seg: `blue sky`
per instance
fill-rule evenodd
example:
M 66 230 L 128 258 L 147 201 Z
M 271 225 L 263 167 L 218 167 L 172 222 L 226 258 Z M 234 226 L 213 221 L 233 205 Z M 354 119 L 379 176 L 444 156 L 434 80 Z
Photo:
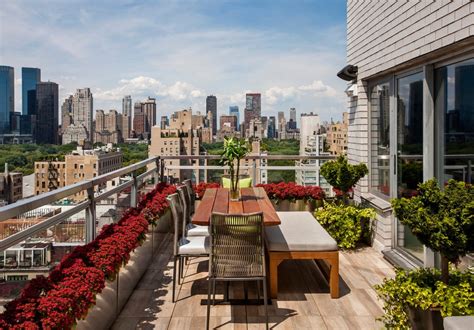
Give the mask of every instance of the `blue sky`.
M 262 92 L 262 113 L 270 116 L 295 106 L 298 113 L 314 111 L 324 119 L 339 119 L 346 106 L 345 83 L 336 77 L 337 71 L 345 65 L 346 32 L 345 27 L 346 9 L 344 0 L 278 1 L 64 1 L 3 1 L 0 10 L 0 64 L 15 66 L 16 90 L 15 109 L 21 110 L 21 66 L 41 67 L 42 79 L 56 82 L 60 85 L 61 101 L 77 88 L 90 87 L 94 95 L 94 109 L 121 109 L 121 98 L 130 93 L 134 102 L 144 99 L 148 96 L 157 97 L 158 116 L 188 107 L 203 111 L 205 107 L 205 97 L 211 93 L 218 97 L 218 112 L 227 113 L 229 105 L 237 105 L 243 110 L 246 92 Z

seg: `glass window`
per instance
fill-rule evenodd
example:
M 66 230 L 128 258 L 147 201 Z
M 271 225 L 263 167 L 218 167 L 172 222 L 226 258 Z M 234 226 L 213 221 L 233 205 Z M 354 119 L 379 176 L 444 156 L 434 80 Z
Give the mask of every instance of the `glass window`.
M 439 180 L 444 183 L 450 179 L 454 179 L 470 183 L 474 183 L 473 173 L 474 155 L 474 59 L 464 61 L 440 68 L 435 71 L 435 107 L 440 123 L 439 127 L 441 131 L 438 140 L 440 145 L 439 150 L 441 164 L 439 170 Z
M 397 126 L 396 130 L 397 152 L 397 193 L 398 197 L 410 197 L 416 194 L 417 184 L 423 181 L 423 73 L 418 73 L 397 79 L 397 107 L 396 120 Z M 420 260 L 424 260 L 424 251 L 423 246 L 416 238 L 408 227 L 401 225 L 398 221 L 397 234 L 397 246 L 406 251 Z
M 373 193 L 380 194 L 389 198 L 390 192 L 390 86 L 388 82 L 374 86 L 371 91 L 371 98 L 370 102 L 371 108 L 371 169 L 370 173 L 371 187 Z

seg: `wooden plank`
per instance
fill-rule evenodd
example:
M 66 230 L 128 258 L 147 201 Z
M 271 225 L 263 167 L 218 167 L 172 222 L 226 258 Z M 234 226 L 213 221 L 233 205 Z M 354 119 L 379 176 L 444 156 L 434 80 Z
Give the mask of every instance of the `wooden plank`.
M 193 217 L 192 222 L 197 225 L 209 226 L 211 216 L 217 193 L 217 189 L 215 188 L 206 189 L 206 190 L 202 199 L 197 208 Z
M 223 188 L 218 188 L 213 208 L 212 212 L 224 213 L 228 213 L 229 209 L 229 189 Z
M 256 196 L 261 210 L 264 214 L 264 225 L 266 226 L 277 225 L 282 224 L 271 202 L 266 193 L 262 187 L 254 187 L 254 192 Z
M 230 214 L 243 214 L 244 212 L 244 206 L 242 201 L 229 201 L 229 205 L 228 212 Z
M 243 212 L 248 213 L 262 212 L 258 202 L 254 192 L 253 188 L 244 188 L 241 190 L 241 194 L 243 203 Z

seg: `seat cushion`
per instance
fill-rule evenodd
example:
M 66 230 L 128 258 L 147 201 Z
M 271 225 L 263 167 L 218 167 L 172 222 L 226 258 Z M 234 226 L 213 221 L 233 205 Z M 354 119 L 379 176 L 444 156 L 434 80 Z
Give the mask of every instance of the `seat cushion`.
M 225 188 L 230 189 L 231 187 L 231 180 L 232 179 L 223 177 L 222 180 L 222 184 L 223 188 Z
M 277 212 L 282 224 L 276 226 L 271 226 L 265 227 L 265 232 L 268 251 L 334 251 L 338 250 L 337 242 L 332 238 L 313 216 L 310 212 Z
M 193 236 L 191 237 L 182 238 L 179 244 L 178 254 L 183 255 L 198 255 L 209 254 L 210 248 L 210 236 Z
M 201 226 L 192 224 L 188 224 L 187 227 L 187 236 L 208 236 L 209 234 L 209 227 L 207 226 Z
M 450 317 L 447 317 L 443 319 L 443 323 L 444 327 L 445 330 L 464 330 L 473 329 L 474 321 L 474 316 L 454 316 Z

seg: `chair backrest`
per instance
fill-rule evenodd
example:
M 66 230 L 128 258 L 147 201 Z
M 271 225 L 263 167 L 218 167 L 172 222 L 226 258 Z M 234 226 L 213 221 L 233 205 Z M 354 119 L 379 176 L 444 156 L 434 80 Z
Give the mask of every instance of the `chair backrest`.
M 258 277 L 265 276 L 264 238 L 263 217 L 263 213 L 238 214 L 229 214 L 213 213 L 211 219 L 210 227 L 211 237 L 211 249 L 209 267 L 209 276 L 219 278 L 235 278 Z
M 191 205 L 190 203 L 191 209 L 191 213 L 194 213 L 195 209 L 196 192 L 194 191 L 193 186 L 191 179 L 188 179 L 183 181 L 183 184 L 188 188 L 188 192 L 190 197 Z
M 185 225 L 191 222 L 191 216 L 190 203 L 188 191 L 186 186 L 182 185 L 177 188 L 178 195 L 179 195 L 183 211 L 184 217 Z
M 183 236 L 184 227 L 183 229 L 184 220 L 184 215 L 179 195 L 175 193 L 168 196 L 167 199 L 170 205 L 173 221 L 173 228 L 174 236 L 173 243 L 174 241 L 173 250 L 174 255 L 177 255 L 178 251 L 178 244 Z
M 238 188 L 245 188 L 252 187 L 252 179 L 247 175 L 239 175 L 238 186 Z M 231 189 L 231 179 L 230 175 L 223 175 L 221 178 L 221 184 L 223 188 Z

